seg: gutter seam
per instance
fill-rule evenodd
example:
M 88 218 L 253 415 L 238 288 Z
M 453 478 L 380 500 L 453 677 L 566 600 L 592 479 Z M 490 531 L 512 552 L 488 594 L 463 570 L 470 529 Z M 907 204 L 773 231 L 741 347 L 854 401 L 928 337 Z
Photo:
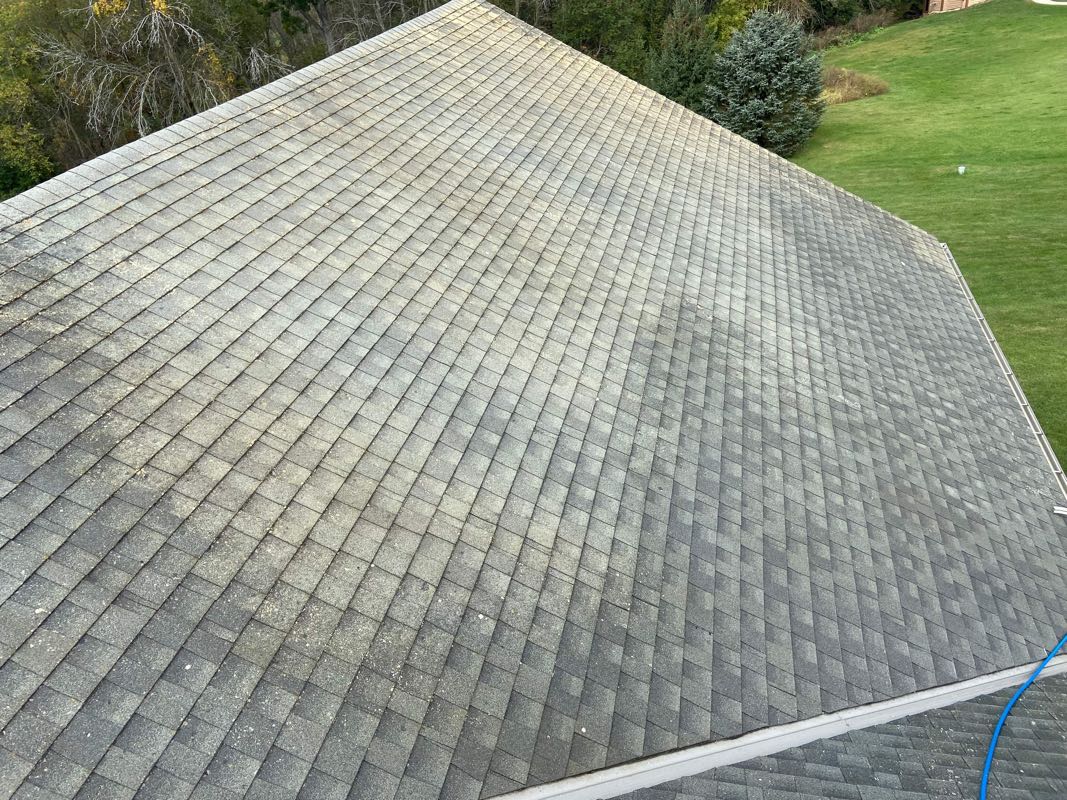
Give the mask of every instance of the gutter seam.
M 945 252 L 959 284 L 1006 379 L 1052 471 L 1063 498 L 1067 499 L 1067 477 L 1040 423 L 1027 399 L 1019 382 L 970 289 L 948 245 L 942 242 L 941 246 Z M 1053 513 L 1067 515 L 1067 508 L 1060 506 L 1054 506 Z

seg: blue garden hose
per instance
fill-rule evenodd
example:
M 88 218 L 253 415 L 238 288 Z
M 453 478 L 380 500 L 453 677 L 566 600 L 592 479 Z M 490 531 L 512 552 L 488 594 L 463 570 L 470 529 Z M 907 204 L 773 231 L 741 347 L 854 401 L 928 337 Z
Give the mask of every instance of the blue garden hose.
M 1065 635 L 1051 651 L 1026 681 L 1016 691 L 1002 712 L 993 733 L 986 758 L 981 780 L 979 800 L 986 800 L 989 777 L 995 749 L 1000 733 L 1013 706 L 1029 686 L 1033 683 L 1044 668 L 1049 662 L 1067 643 L 1067 635 Z

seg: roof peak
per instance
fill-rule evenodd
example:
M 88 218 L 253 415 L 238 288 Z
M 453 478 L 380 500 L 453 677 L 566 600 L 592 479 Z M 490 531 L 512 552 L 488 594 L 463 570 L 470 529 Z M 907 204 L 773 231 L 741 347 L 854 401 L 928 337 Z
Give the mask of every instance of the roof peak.
M 484 5 L 466 1 L 62 175 L 0 208 L 0 792 L 129 797 L 486 798 L 612 764 L 973 677 L 1034 659 L 1067 614 L 1061 519 L 1049 513 L 1052 478 L 938 242 L 923 233 Z

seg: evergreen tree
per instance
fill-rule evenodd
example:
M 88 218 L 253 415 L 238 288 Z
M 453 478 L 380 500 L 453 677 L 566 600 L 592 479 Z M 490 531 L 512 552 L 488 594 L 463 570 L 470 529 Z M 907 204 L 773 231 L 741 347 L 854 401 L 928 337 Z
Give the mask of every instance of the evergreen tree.
M 664 26 L 660 48 L 650 57 L 647 70 L 648 85 L 657 92 L 693 110 L 699 111 L 710 78 L 713 55 L 712 42 L 708 34 L 702 6 L 697 0 L 678 0 L 672 13 Z
M 647 30 L 642 19 L 641 6 L 629 0 L 561 0 L 553 12 L 552 33 L 563 42 L 599 60 L 634 80 L 644 81 L 646 58 Z
M 716 122 L 748 139 L 781 155 L 789 155 L 797 151 L 816 130 L 823 111 L 820 56 L 808 51 L 806 38 L 800 26 L 781 14 L 758 10 L 731 39 L 725 50 L 715 61 L 713 78 L 705 98 L 705 113 Z

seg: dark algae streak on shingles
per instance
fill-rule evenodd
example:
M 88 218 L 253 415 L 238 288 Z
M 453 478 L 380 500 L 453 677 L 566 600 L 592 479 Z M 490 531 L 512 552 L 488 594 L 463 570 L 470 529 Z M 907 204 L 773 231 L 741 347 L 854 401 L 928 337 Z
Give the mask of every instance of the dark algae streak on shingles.
M 1065 609 L 1054 481 L 935 239 L 726 132 L 477 0 L 461 0 L 211 111 L 89 162 L 0 206 L 0 798 L 476 798 L 1030 662 L 1056 637 Z

